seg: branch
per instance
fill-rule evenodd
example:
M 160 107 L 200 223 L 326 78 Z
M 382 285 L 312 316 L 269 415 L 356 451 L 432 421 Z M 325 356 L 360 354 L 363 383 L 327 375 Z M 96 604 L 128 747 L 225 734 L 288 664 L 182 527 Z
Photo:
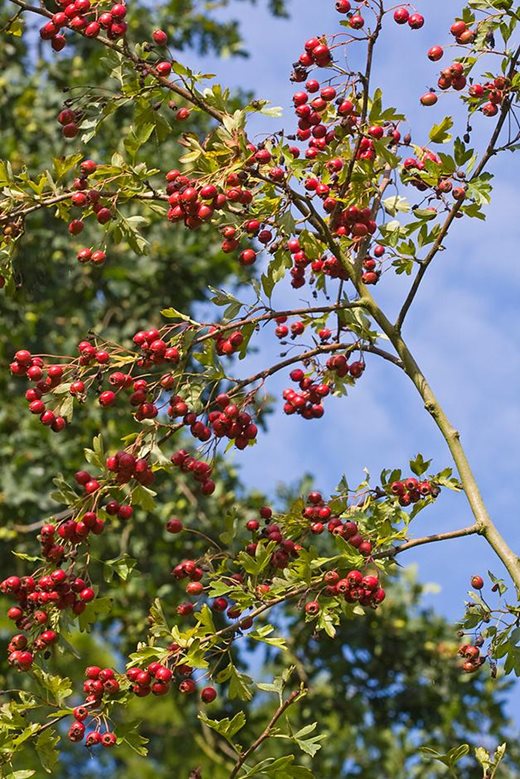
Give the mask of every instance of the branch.
M 363 302 L 360 300 L 350 302 L 346 301 L 338 304 L 323 306 L 308 307 L 296 309 L 290 309 L 279 311 L 270 311 L 267 313 L 253 317 L 246 317 L 240 320 L 234 320 L 219 327 L 218 335 L 231 329 L 236 329 L 249 325 L 271 320 L 283 316 L 303 316 L 315 313 L 329 313 L 349 308 L 363 307 Z M 215 333 L 207 333 L 194 340 L 194 345 L 215 337 Z
M 457 201 L 451 208 L 441 229 L 429 252 L 423 260 L 397 318 L 395 327 L 400 331 L 426 272 L 429 266 L 441 247 L 442 242 L 463 204 L 463 201 Z M 495 146 L 511 107 L 512 95 L 502 105 L 498 121 L 485 151 L 481 159 L 469 181 L 472 181 L 480 176 L 489 161 L 498 151 Z M 511 80 L 516 72 L 516 68 L 520 55 L 520 46 L 516 51 L 511 62 L 507 77 Z
M 170 80 L 166 77 L 160 76 L 149 64 L 142 60 L 133 52 L 129 48 L 125 40 L 123 47 L 120 46 L 103 36 L 98 36 L 95 40 L 105 47 L 113 50 L 122 56 L 130 60 L 137 68 L 152 76 L 164 87 L 168 89 L 194 105 L 200 108 L 206 113 L 221 123 L 223 118 L 226 114 L 209 105 L 200 95 L 194 93 Z M 23 10 L 32 12 L 48 19 L 52 18 L 53 14 L 44 8 L 33 6 L 21 0 L 9 0 Z M 80 31 L 75 31 L 82 35 L 84 34 Z
M 520 598 L 520 558 L 509 546 L 494 523 L 484 502 L 460 438 L 460 433 L 452 424 L 439 403 L 433 391 L 398 329 L 390 321 L 374 300 L 370 298 L 369 309 L 372 316 L 387 336 L 402 361 L 403 369 L 415 386 L 424 402 L 425 407 L 439 429 L 451 453 L 480 534 L 484 536 L 504 565 L 516 587 L 517 592 Z
M 278 720 L 299 697 L 305 694 L 303 690 L 298 690 L 292 692 L 286 700 L 282 702 L 272 717 L 270 721 L 262 733 L 240 757 L 235 766 L 231 774 L 229 779 L 234 779 L 250 755 L 259 748 L 264 741 L 269 737 L 273 728 Z
M 72 191 L 67 191 L 60 194 L 42 199 L 24 208 L 15 208 L 0 215 L 0 225 L 4 222 L 20 218 L 24 218 L 31 213 L 35 212 L 41 208 L 45 208 L 67 200 L 71 198 L 74 192 Z M 129 198 L 126 194 L 124 200 L 149 200 L 168 201 L 168 195 L 152 191 L 150 192 L 137 192 Z M 104 194 L 108 198 L 117 197 L 119 193 L 108 192 Z
M 244 387 L 256 381 L 263 380 L 283 369 L 297 362 L 308 360 L 318 355 L 343 350 L 348 354 L 354 351 L 359 350 L 365 352 L 373 353 L 392 363 L 398 367 L 403 368 L 401 360 L 390 353 L 371 344 L 361 344 L 357 342 L 353 344 L 338 343 L 326 344 L 320 345 L 313 349 L 295 355 L 279 362 L 245 379 L 236 381 L 233 393 L 234 394 Z
M 386 550 L 374 553 L 372 556 L 374 559 L 393 558 L 397 555 L 412 548 L 423 545 L 435 542 L 449 540 L 466 536 L 482 532 L 477 524 L 460 529 L 409 540 L 401 544 Z

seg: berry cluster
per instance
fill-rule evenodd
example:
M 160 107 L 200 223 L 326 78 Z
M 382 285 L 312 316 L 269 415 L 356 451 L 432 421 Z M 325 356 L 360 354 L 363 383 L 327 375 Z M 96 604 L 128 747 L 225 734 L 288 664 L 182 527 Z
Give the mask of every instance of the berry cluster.
M 218 327 L 212 326 L 209 331 L 214 333 L 215 345 L 218 356 L 230 356 L 239 350 L 244 340 L 243 333 L 239 330 L 232 331 L 228 334 L 224 333 L 220 333 Z
M 283 408 L 284 413 L 288 415 L 297 414 L 308 420 L 322 417 L 324 413 L 324 409 L 322 403 L 323 398 L 330 394 L 330 385 L 323 383 L 317 384 L 313 382 L 311 378 L 306 377 L 302 369 L 297 368 L 290 372 L 290 378 L 299 385 L 301 392 L 295 390 L 290 388 L 283 390 L 283 398 L 285 402 Z
M 121 450 L 106 458 L 106 466 L 108 470 L 116 475 L 116 480 L 117 484 L 125 484 L 134 479 L 144 486 L 149 486 L 154 482 L 155 477 L 147 458 L 137 458 L 129 452 Z M 109 511 L 108 513 L 118 513 Z
M 113 5 L 110 10 L 101 12 L 97 5 L 94 7 L 90 0 L 57 0 L 63 10 L 53 14 L 51 18 L 40 30 L 40 37 L 44 40 L 50 40 L 54 51 L 59 52 L 66 46 L 67 40 L 61 30 L 68 29 L 81 34 L 88 38 L 95 38 L 103 31 L 110 40 L 116 40 L 124 37 L 127 30 L 127 24 L 124 20 L 127 12 L 126 4 L 118 3 Z
M 258 432 L 257 426 L 253 423 L 251 415 L 233 402 L 227 393 L 220 393 L 215 399 L 215 405 L 219 408 L 208 411 L 207 424 L 197 417 L 195 413 L 190 411 L 188 405 L 180 395 L 172 395 L 168 409 L 168 415 L 173 418 L 182 417 L 184 425 L 188 427 L 192 435 L 201 442 L 209 441 L 213 433 L 216 438 L 227 438 L 234 441 L 235 446 L 241 450 L 245 449 L 249 442 L 255 440 Z
M 120 682 L 116 677 L 114 670 L 110 668 L 101 668 L 97 666 L 88 666 L 85 671 L 85 681 L 83 685 L 83 690 L 86 695 L 85 703 L 77 706 L 73 709 L 74 721 L 68 730 L 68 737 L 73 742 L 82 742 L 86 735 L 85 744 L 89 748 L 99 744 L 108 748 L 113 747 L 117 741 L 116 733 L 107 729 L 101 732 L 100 725 L 100 715 L 93 714 L 93 709 L 101 707 L 103 696 L 110 698 L 120 692 Z M 90 725 L 94 728 L 86 733 L 86 721 L 91 718 Z
M 196 682 L 192 677 L 193 669 L 189 666 L 180 662 L 176 663 L 173 670 L 161 663 L 154 661 L 145 668 L 133 667 L 128 670 L 126 675 L 132 684 L 131 691 L 139 697 L 145 697 L 150 694 L 161 696 L 169 693 L 173 680 L 177 683 L 179 692 L 186 695 L 193 694 L 196 690 Z M 216 699 L 217 695 L 216 689 L 210 685 L 201 690 L 200 697 L 203 703 L 210 703 Z M 176 644 L 171 645 L 175 651 Z
M 36 653 L 47 650 L 58 638 L 57 631 L 48 627 L 60 611 L 70 609 L 76 616 L 85 610 L 87 604 L 95 599 L 95 592 L 83 579 L 58 568 L 41 575 L 37 572 L 32 575 L 21 577 L 11 576 L 0 582 L 0 592 L 16 601 L 17 605 L 10 607 L 6 614 L 22 633 L 15 635 L 11 640 L 8 647 L 8 661 L 13 665 L 24 671 L 31 667 Z
M 328 358 L 326 362 L 326 368 L 336 374 L 339 378 L 343 378 L 350 374 L 350 378 L 357 379 L 362 375 L 365 369 L 365 363 L 361 360 L 356 360 L 350 363 L 349 364 L 345 355 L 336 354 Z
M 89 262 L 93 265 L 98 266 L 103 265 L 106 259 L 106 253 L 102 250 L 94 250 L 91 248 L 84 248 L 77 252 L 77 257 L 78 261 L 82 264 L 89 263 Z
M 64 544 L 69 543 L 71 547 L 75 547 L 87 538 L 89 534 L 99 535 L 104 531 L 105 522 L 92 511 L 86 511 L 80 519 L 69 519 L 62 521 L 59 525 L 47 524 L 43 525 L 40 534 L 42 554 L 48 560 L 58 562 L 66 556 L 67 548 Z M 60 540 L 56 539 L 56 534 Z
M 343 575 L 334 570 L 325 573 L 324 578 L 326 584 L 324 595 L 331 597 L 340 597 L 350 604 L 358 603 L 363 606 L 375 608 L 385 599 L 385 591 L 381 586 L 377 575 L 371 574 L 364 575 L 361 571 L 354 569 Z M 311 616 L 316 616 L 321 608 L 319 602 L 316 600 L 305 603 L 305 612 Z
M 65 417 L 55 413 L 47 408 L 42 398 L 45 393 L 49 393 L 60 384 L 63 376 L 63 368 L 58 365 L 45 365 L 41 357 L 33 357 L 28 350 L 23 349 L 17 351 L 10 365 L 10 370 L 13 375 L 24 376 L 36 385 L 26 391 L 26 398 L 29 403 L 28 409 L 33 415 L 38 415 L 43 425 L 49 426 L 53 431 L 58 432 L 64 429 L 67 423 Z
M 349 544 L 358 550 L 363 556 L 368 557 L 371 555 L 373 546 L 371 541 L 363 537 L 359 531 L 358 525 L 355 521 L 341 519 L 338 515 L 334 514 L 331 508 L 318 491 L 312 491 L 307 498 L 307 504 L 302 510 L 302 516 L 307 520 L 311 520 L 310 529 L 311 533 L 318 535 L 322 533 L 327 529 L 330 534 L 339 536 L 346 540 Z
M 276 542 L 276 547 L 271 555 L 270 564 L 276 569 L 285 569 L 291 560 L 296 558 L 303 547 L 291 539 L 286 537 L 280 525 L 272 522 L 272 510 L 268 507 L 263 507 L 260 511 L 260 515 L 265 521 L 265 527 L 259 532 L 259 537 L 271 542 Z M 246 524 L 246 528 L 253 533 L 258 533 L 260 526 L 259 520 L 248 520 Z M 253 541 L 246 546 L 247 553 L 254 556 L 257 549 L 258 541 Z
M 253 200 L 253 191 L 244 186 L 249 177 L 246 171 L 227 175 L 224 187 L 217 187 L 214 183 L 203 184 L 184 175 L 177 168 L 166 173 L 169 209 L 167 215 L 169 222 L 183 222 L 188 229 L 197 229 L 204 223 L 210 222 L 214 214 L 230 207 L 233 214 L 237 214 L 237 208 L 247 209 Z M 224 253 L 231 253 L 240 247 L 240 233 L 236 226 L 227 225 L 221 229 L 223 240 L 221 248 Z M 264 231 L 263 237 L 259 235 L 261 224 L 258 220 L 248 218 L 242 226 L 244 235 L 251 238 L 257 235 L 266 243 L 272 238 L 270 231 Z M 251 163 L 263 163 L 272 157 L 266 149 L 259 149 L 249 144 L 249 149 L 252 154 Z M 239 253 L 239 263 L 244 266 L 251 266 L 256 260 L 256 250 L 247 247 Z
M 306 90 L 297 91 L 293 96 L 293 102 L 298 123 L 296 139 L 301 142 L 308 142 L 308 146 L 305 152 L 305 157 L 312 160 L 316 158 L 319 152 L 324 151 L 331 142 L 335 140 L 336 135 L 333 127 L 328 128 L 325 122 L 332 111 L 331 107 L 336 98 L 337 92 L 333 86 L 320 87 L 320 83 L 314 79 L 309 79 L 306 84 Z M 295 157 L 300 155 L 300 151 L 297 147 L 291 148 L 291 152 Z M 334 111 L 334 116 L 338 112 Z
M 435 497 L 439 494 L 440 489 L 437 485 L 433 484 L 429 481 L 419 481 L 414 477 L 410 477 L 402 481 L 393 481 L 390 485 L 390 493 L 398 497 L 400 506 L 405 507 L 422 499 L 429 496 Z
M 305 324 L 301 321 L 294 322 L 290 326 L 287 326 L 288 316 L 284 315 L 276 317 L 275 321 L 277 325 L 274 332 L 277 338 L 283 339 L 290 336 L 293 340 L 300 335 L 302 335 L 305 330 Z
M 410 13 L 406 7 L 399 7 L 394 12 L 393 18 L 396 23 L 400 25 L 408 24 L 411 29 L 420 29 L 424 24 L 424 17 L 418 13 Z
M 498 112 L 499 107 L 504 101 L 508 95 L 511 86 L 508 78 L 503 76 L 498 76 L 493 81 L 489 81 L 483 84 L 477 83 L 472 84 L 469 89 L 469 96 L 479 105 L 480 109 L 484 115 L 490 117 L 495 116 Z
M 211 465 L 203 460 L 199 460 L 192 456 L 185 450 L 181 449 L 171 455 L 171 462 L 183 472 L 192 474 L 196 482 L 200 486 L 200 490 L 203 495 L 211 495 L 215 490 L 216 486 L 214 481 L 210 479 L 213 470 Z
M 480 654 L 480 650 L 478 646 L 465 644 L 459 647 L 458 652 L 459 655 L 464 658 L 464 662 L 461 665 L 461 670 L 467 673 L 472 673 L 478 670 L 483 664 L 486 658 Z

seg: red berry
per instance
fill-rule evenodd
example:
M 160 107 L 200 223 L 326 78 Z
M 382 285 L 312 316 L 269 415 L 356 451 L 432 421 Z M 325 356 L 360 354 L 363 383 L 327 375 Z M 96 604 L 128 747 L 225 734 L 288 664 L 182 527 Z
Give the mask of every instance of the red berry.
M 216 699 L 217 695 L 217 691 L 212 687 L 209 686 L 202 689 L 200 694 L 201 700 L 205 703 L 211 703 Z
M 158 29 L 152 33 L 152 37 L 154 41 L 157 45 L 164 46 L 166 45 L 168 40 L 167 35 L 163 30 Z
M 421 29 L 424 24 L 424 18 L 421 14 L 415 13 L 409 16 L 408 23 L 411 29 Z
M 432 47 L 428 50 L 428 58 L 432 61 L 437 61 L 441 59 L 444 53 L 442 47 L 437 45 Z
M 404 24 L 408 22 L 410 15 L 407 9 L 403 7 L 399 7 L 394 12 L 394 20 L 399 24 Z

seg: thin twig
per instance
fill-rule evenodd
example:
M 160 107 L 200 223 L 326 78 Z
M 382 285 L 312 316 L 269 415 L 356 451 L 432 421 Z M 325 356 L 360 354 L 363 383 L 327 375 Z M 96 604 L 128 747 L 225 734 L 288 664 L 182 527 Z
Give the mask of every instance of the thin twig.
M 374 559 L 393 558 L 397 555 L 412 548 L 430 543 L 449 540 L 479 533 L 481 532 L 477 523 L 460 529 L 409 540 L 399 545 L 386 550 L 374 553 L 372 556 Z
M 243 765 L 251 754 L 258 749 L 265 740 L 269 738 L 272 730 L 276 723 L 287 710 L 302 694 L 302 690 L 298 690 L 292 692 L 285 701 L 282 702 L 274 714 L 266 727 L 262 733 L 240 757 L 230 775 L 230 779 L 235 779 Z
M 463 205 L 463 201 L 456 201 L 450 210 L 430 250 L 422 262 L 396 320 L 396 328 L 400 332 L 406 316 L 413 302 L 428 268 L 440 249 L 443 241 L 450 227 Z M 511 96 L 502 105 L 498 121 L 484 153 L 472 176 L 469 180 L 470 182 L 478 178 L 491 158 L 498 152 L 495 146 L 511 107 Z M 520 46 L 516 51 L 511 62 L 507 76 L 510 80 L 514 75 L 520 55 Z

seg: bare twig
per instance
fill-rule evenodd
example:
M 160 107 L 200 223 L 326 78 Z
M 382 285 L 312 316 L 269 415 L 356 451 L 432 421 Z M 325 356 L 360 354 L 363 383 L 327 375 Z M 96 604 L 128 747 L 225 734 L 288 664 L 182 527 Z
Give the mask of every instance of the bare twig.
M 374 553 L 372 556 L 374 559 L 393 558 L 399 554 L 415 547 L 440 541 L 444 541 L 479 533 L 481 532 L 477 524 L 476 524 L 457 530 L 436 534 L 409 540 L 399 545 L 393 547 L 389 549 Z

